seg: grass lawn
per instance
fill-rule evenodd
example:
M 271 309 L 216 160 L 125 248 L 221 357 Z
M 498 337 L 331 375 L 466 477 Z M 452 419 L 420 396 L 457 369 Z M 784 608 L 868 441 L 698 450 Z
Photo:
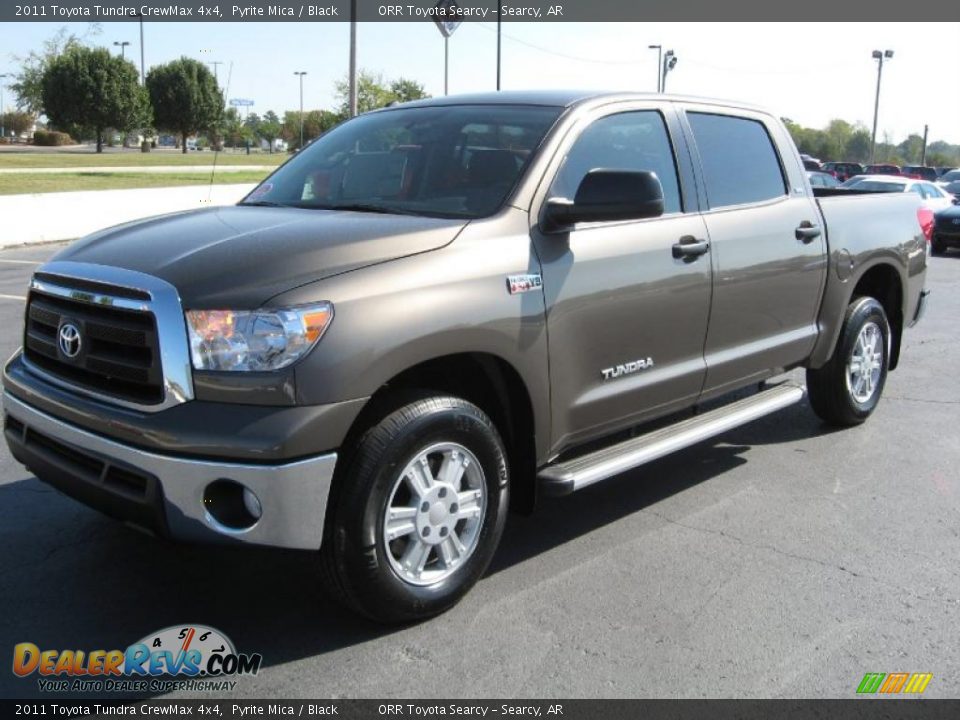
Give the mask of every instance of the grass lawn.
M 0 168 L 101 167 L 128 167 L 158 165 L 165 166 L 190 165 L 195 166 L 208 166 L 213 164 L 215 153 L 206 151 L 200 152 L 191 152 L 185 155 L 178 151 L 164 150 L 142 153 L 133 151 L 123 152 L 106 152 L 99 154 L 92 152 L 22 152 L 0 151 Z M 242 152 L 227 152 L 218 153 L 217 166 L 240 165 L 263 165 L 267 167 L 275 167 L 290 157 L 287 153 L 252 153 L 248 155 Z
M 204 185 L 210 182 L 209 174 L 187 173 L 85 173 L 77 172 L 50 174 L 23 173 L 0 175 L 0 195 L 77 191 L 165 187 L 188 185 Z M 217 171 L 214 180 L 214 184 L 249 183 L 259 182 L 269 173 L 270 169 L 265 167 L 263 171 Z

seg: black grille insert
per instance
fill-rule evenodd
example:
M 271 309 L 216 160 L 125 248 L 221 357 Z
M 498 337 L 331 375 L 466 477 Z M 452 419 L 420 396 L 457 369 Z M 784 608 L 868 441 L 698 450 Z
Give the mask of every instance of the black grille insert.
M 142 404 L 156 404 L 163 401 L 163 381 L 155 319 L 151 312 L 133 310 L 52 295 L 35 289 L 29 294 L 26 315 L 24 345 L 26 358 L 34 365 L 45 372 L 83 388 L 115 398 Z M 59 329 L 68 321 L 80 331 L 80 352 L 70 359 L 59 345 Z M 121 297 L 120 290 L 129 295 L 132 291 L 125 289 L 116 289 L 110 294 Z M 105 292 L 110 286 L 102 286 Z

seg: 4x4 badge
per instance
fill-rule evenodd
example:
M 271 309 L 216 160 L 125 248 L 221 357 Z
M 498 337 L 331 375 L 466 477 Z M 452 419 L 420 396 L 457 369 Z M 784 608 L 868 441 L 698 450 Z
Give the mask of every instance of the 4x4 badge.
M 542 278 L 540 274 L 520 274 L 507 276 L 507 283 L 508 291 L 511 295 L 536 290 L 542 287 Z

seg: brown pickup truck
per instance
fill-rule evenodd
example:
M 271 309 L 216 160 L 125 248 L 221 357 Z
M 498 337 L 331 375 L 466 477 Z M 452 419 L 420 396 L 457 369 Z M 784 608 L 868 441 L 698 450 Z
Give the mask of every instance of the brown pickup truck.
M 72 245 L 35 272 L 26 307 L 24 345 L 4 371 L 5 437 L 15 457 L 43 481 L 109 514 L 176 540 L 244 543 L 319 551 L 321 571 L 336 597 L 372 618 L 387 622 L 424 618 L 450 608 L 483 574 L 498 546 L 508 509 L 531 512 L 538 494 L 568 494 L 797 402 L 807 391 L 814 411 L 829 424 L 850 425 L 865 421 L 880 400 L 887 372 L 898 365 L 902 334 L 923 312 L 927 245 L 914 194 L 813 193 L 791 138 L 777 118 L 753 107 L 655 94 L 502 93 L 418 101 L 362 115 L 323 135 L 275 172 L 237 206 L 151 218 L 99 232 Z M 806 368 L 807 386 L 766 382 L 794 368 Z

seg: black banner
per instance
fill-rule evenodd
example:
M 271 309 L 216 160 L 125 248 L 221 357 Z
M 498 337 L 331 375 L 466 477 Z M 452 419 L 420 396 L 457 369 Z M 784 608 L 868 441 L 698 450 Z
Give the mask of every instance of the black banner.
M 455 3 L 439 3 L 434 0 L 397 0 L 391 3 L 372 0 L 316 0 L 305 2 L 290 0 L 178 0 L 171 2 L 160 0 L 64 0 L 60 2 L 0 2 L 0 21 L 62 22 L 128 22 L 142 19 L 146 22 L 345 22 L 354 19 L 360 22 L 480 21 L 529 22 L 721 21 L 947 21 L 960 19 L 960 4 L 952 0 L 933 0 L 917 5 L 889 0 L 808 0 L 792 3 L 761 0 L 677 0 L 668 3 L 650 0 L 459 0 Z M 804 46 L 798 37 L 798 50 Z
M 114 717 L 142 718 L 177 717 L 230 719 L 269 718 L 340 718 L 356 720 L 448 718 L 516 719 L 541 718 L 564 720 L 700 720 L 797 720 L 813 718 L 828 720 L 954 720 L 960 716 L 960 700 L 895 700 L 862 698 L 855 700 L 469 700 L 184 700 L 155 700 L 123 703 L 99 700 L 30 702 L 0 701 L 0 712 L 7 718 L 41 718 Z

